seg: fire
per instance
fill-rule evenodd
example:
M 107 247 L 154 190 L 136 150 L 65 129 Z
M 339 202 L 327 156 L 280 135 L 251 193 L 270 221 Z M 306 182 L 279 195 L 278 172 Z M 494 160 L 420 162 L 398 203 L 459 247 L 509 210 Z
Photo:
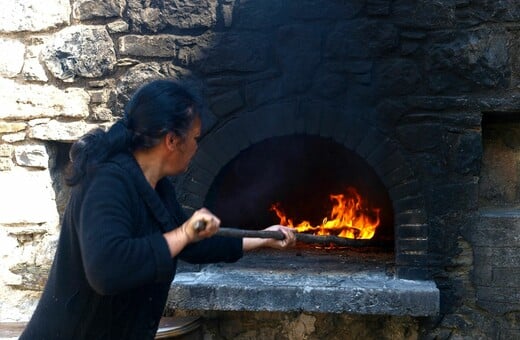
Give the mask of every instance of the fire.
M 314 226 L 308 221 L 303 221 L 295 225 L 293 219 L 286 216 L 283 212 L 279 203 L 273 204 L 270 209 L 275 212 L 280 220 L 279 224 L 291 227 L 302 233 L 312 233 L 316 235 L 334 235 L 339 237 L 355 239 L 371 239 L 374 235 L 380 223 L 380 216 L 379 218 L 380 209 L 376 208 L 368 209 L 355 188 L 350 187 L 345 194 L 332 194 L 328 196 L 334 203 L 329 217 L 325 217 L 321 225 Z

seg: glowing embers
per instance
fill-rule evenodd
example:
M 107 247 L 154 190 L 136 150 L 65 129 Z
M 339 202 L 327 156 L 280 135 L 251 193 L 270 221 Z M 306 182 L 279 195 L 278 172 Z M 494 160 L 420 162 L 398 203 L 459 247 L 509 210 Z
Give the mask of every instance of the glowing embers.
M 291 227 L 302 233 L 308 233 L 318 235 L 333 235 L 339 237 L 354 239 L 371 239 L 375 234 L 376 230 L 380 223 L 380 208 L 370 208 L 367 202 L 364 201 L 355 188 L 349 186 L 344 194 L 332 194 L 329 196 L 333 204 L 329 217 L 325 217 L 320 225 L 313 226 L 310 222 L 305 220 L 295 225 L 294 218 L 287 217 L 280 204 L 276 203 L 271 206 L 271 210 L 274 211 L 280 220 L 279 224 Z

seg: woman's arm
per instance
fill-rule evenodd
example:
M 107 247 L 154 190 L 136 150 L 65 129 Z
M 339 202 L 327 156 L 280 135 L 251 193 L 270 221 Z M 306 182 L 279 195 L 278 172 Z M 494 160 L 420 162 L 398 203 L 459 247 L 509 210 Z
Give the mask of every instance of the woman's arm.
M 278 225 L 272 225 L 264 230 L 281 231 L 285 236 L 284 240 L 280 240 L 265 238 L 243 238 L 243 251 L 249 251 L 260 248 L 265 247 L 273 248 L 278 249 L 283 249 L 291 247 L 295 245 L 296 239 L 294 233 L 292 229 L 284 226 Z
M 186 221 L 179 227 L 174 229 L 171 231 L 163 234 L 164 238 L 165 238 L 169 248 L 171 256 L 174 257 L 178 255 L 187 245 L 212 236 L 217 232 L 220 225 L 220 220 L 208 210 L 204 208 L 198 210 Z M 201 220 L 205 221 L 205 229 L 200 231 L 196 231 L 194 225 Z

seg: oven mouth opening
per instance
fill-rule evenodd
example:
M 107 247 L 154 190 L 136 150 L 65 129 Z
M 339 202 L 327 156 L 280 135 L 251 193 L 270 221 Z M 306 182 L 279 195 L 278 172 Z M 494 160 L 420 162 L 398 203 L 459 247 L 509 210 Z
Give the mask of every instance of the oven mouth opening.
M 394 243 L 394 214 L 390 197 L 387 190 L 370 165 L 354 152 L 348 149 L 331 139 L 317 136 L 301 135 L 290 135 L 270 138 L 254 144 L 241 152 L 221 169 L 208 191 L 204 204 L 220 218 L 223 226 L 229 226 L 242 229 L 259 230 L 274 224 L 288 225 L 303 233 L 344 238 L 370 240 L 369 247 L 360 251 L 366 252 L 368 248 L 376 248 L 380 251 L 393 251 Z M 299 241 L 298 246 L 308 249 L 351 248 L 340 244 L 304 244 Z

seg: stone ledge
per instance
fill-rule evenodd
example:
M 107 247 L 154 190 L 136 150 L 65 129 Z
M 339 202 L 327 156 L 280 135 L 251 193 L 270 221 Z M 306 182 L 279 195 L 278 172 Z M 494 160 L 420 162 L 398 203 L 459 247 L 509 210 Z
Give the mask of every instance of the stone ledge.
M 357 271 L 352 269 L 352 265 L 343 263 L 341 271 L 338 266 L 318 271 L 310 264 L 307 269 L 297 265 L 292 270 L 288 268 L 270 267 L 262 264 L 262 257 L 256 258 L 260 263 L 257 269 L 247 264 L 252 263 L 251 256 L 241 268 L 239 264 L 210 265 L 205 267 L 200 271 L 187 271 L 178 273 L 172 283 L 167 307 L 171 309 L 190 310 L 253 311 L 285 312 L 297 311 L 375 315 L 387 315 L 430 316 L 439 314 L 439 291 L 433 281 L 420 281 L 397 279 L 382 268 L 374 266 Z
M 23 331 L 27 323 L 23 322 L 0 322 L 0 339 L 6 340 L 9 339 L 18 339 Z

